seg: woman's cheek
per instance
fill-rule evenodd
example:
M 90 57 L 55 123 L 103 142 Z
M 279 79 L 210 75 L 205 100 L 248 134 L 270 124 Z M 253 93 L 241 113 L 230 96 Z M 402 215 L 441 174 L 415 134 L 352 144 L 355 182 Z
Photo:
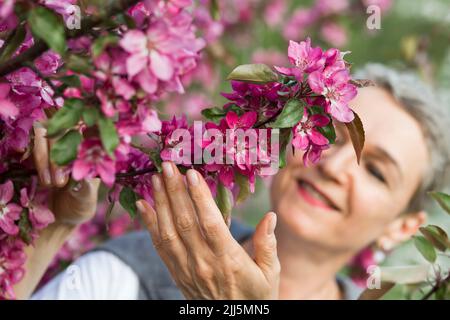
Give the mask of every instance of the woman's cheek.
M 364 187 L 357 187 L 350 200 L 349 225 L 351 225 L 353 230 L 360 230 L 360 232 L 364 230 L 368 237 L 371 237 L 378 234 L 388 222 L 392 220 L 393 211 L 395 210 L 395 201 L 390 194 L 375 187 L 371 187 L 367 182 Z

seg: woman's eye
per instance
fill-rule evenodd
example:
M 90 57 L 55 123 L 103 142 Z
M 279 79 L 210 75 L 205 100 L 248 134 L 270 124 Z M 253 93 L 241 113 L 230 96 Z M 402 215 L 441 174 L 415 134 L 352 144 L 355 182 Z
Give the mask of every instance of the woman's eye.
M 374 177 L 381 182 L 385 183 L 386 181 L 383 174 L 378 169 L 378 168 L 372 164 L 367 164 L 367 169 L 370 174 Z

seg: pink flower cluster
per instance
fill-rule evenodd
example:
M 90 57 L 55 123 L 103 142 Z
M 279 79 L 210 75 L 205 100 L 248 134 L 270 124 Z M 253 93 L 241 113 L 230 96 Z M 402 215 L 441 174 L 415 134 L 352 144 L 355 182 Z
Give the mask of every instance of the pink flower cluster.
M 18 20 L 14 12 L 14 7 L 17 0 L 3 0 L 0 4 L 0 32 L 3 31 L 13 29 L 17 26 Z M 34 2 L 36 2 L 43 5 L 61 15 L 65 21 L 74 15 L 75 11 L 74 6 L 77 2 L 77 0 L 38 0 Z
M 287 76 L 293 77 L 299 82 L 305 81 L 308 86 L 307 92 L 310 90 L 318 96 L 312 97 L 311 95 L 306 97 L 309 104 L 321 106 L 325 112 L 338 121 L 343 122 L 351 122 L 354 117 L 353 111 L 349 108 L 348 103 L 357 95 L 357 89 L 355 85 L 350 82 L 351 78 L 350 73 L 344 60 L 344 53 L 334 48 L 323 51 L 320 47 L 312 48 L 310 38 L 300 43 L 290 41 L 288 52 L 288 56 L 293 67 L 288 68 L 282 67 L 276 67 L 277 71 Z M 312 115 L 310 111 L 305 109 L 302 120 L 293 128 L 293 146 L 304 151 L 304 163 L 309 162 L 316 163 L 320 157 L 322 151 L 328 148 L 329 140 L 315 128 L 329 125 L 330 120 L 327 116 L 318 114 Z
M 105 184 L 120 192 L 122 185 L 131 186 L 139 196 L 150 200 L 149 175 L 141 175 L 133 179 L 116 179 L 117 173 L 150 168 L 153 164 L 148 155 L 133 146 L 132 138 L 161 131 L 161 122 L 153 105 L 167 96 L 169 92 L 184 93 L 183 78 L 194 72 L 205 42 L 196 36 L 196 27 L 188 7 L 193 3 L 189 0 L 166 1 L 158 0 L 140 1 L 125 13 L 134 21 L 134 29 L 123 25 L 116 29 L 95 30 L 91 34 L 68 40 L 68 54 L 73 54 L 86 61 L 91 67 L 89 71 L 75 71 L 56 53 L 50 49 L 34 60 L 33 67 L 22 67 L 0 78 L 0 173 L 1 177 L 0 230 L 0 298 L 14 298 L 12 287 L 23 275 L 23 265 L 25 258 L 23 248 L 33 242 L 39 231 L 55 220 L 47 204 L 47 194 L 38 188 L 34 178 L 16 176 L 16 172 L 33 172 L 34 164 L 30 157 L 30 141 L 33 125 L 39 121 L 46 121 L 47 117 L 62 109 L 68 99 L 83 101 L 83 107 L 94 117 L 88 125 L 80 113 L 80 121 L 70 129 L 82 134 L 82 140 L 77 149 L 77 156 L 66 168 L 75 180 L 99 176 Z M 15 0 L 7 0 L 0 3 L 0 31 L 13 30 L 21 19 L 14 12 Z M 44 6 L 62 16 L 66 22 L 75 12 L 76 0 L 39 0 L 34 4 Z M 27 26 L 24 40 L 13 54 L 14 57 L 30 49 L 36 42 Z M 94 51 L 95 41 L 103 37 L 116 39 L 104 46 L 100 53 Z M 118 141 L 107 151 L 104 140 L 112 134 L 117 135 Z M 109 133 L 100 137 L 99 121 L 105 123 Z M 80 82 L 65 83 L 63 78 L 74 77 Z M 6 44 L 0 39 L 0 48 Z
M 38 231 L 45 228 L 54 221 L 54 215 L 48 208 L 47 197 L 47 193 L 36 190 L 36 181 L 34 178 L 30 187 L 23 187 L 20 191 L 20 196 L 18 200 L 14 195 L 14 185 L 12 181 L 8 180 L 4 183 L 0 185 L 0 294 L 0 298 L 15 298 L 12 285 L 20 281 L 23 277 L 25 273 L 23 266 L 26 260 L 26 256 L 23 249 L 38 236 Z M 19 232 L 29 232 L 24 239 L 19 236 Z
M 207 41 L 213 41 L 221 33 L 220 26 L 229 26 L 250 19 L 256 0 L 220 2 L 223 12 L 219 23 L 201 8 L 190 11 L 191 0 L 145 0 L 123 12 L 132 23 L 119 22 L 119 28 L 94 28 L 89 34 L 67 41 L 68 62 L 50 49 L 34 60 L 34 65 L 19 68 L 0 79 L 0 298 L 14 298 L 12 286 L 23 278 L 24 248 L 36 239 L 38 232 L 53 222 L 55 218 L 48 205 L 48 194 L 37 186 L 30 146 L 33 125 L 43 120 L 56 145 L 62 141 L 66 149 L 73 148 L 59 159 L 74 180 L 98 177 L 109 187 L 108 201 L 118 201 L 132 213 L 136 197 L 152 201 L 151 176 L 158 170 L 161 161 L 172 160 L 173 153 L 190 152 L 191 162 L 178 164 L 185 169 L 193 167 L 203 174 L 214 195 L 220 186 L 227 188 L 236 199 L 245 187 L 254 191 L 256 177 L 266 175 L 274 152 L 270 137 L 275 127 L 293 134 L 293 146 L 304 151 L 304 163 L 318 161 L 321 153 L 332 142 L 325 129 L 332 130 L 334 121 L 349 122 L 354 117 L 347 103 L 357 94 L 341 52 L 336 49 L 313 48 L 309 39 L 300 43 L 290 42 L 288 55 L 291 67 L 276 67 L 271 80 L 251 83 L 238 79 L 231 82 L 232 92 L 222 94 L 228 101 L 224 106 L 210 111 L 208 122 L 202 123 L 201 130 L 213 130 L 232 141 L 217 148 L 215 139 L 202 135 L 199 141 L 195 139 L 196 125 L 189 125 L 186 116 L 160 121 L 155 106 L 172 94 L 184 93 L 184 81 L 192 81 L 205 41 L 197 36 L 197 21 Z M 14 0 L 5 0 L 0 5 L 0 31 L 12 29 L 20 22 L 13 12 Z M 49 8 L 67 20 L 73 13 L 73 0 L 41 0 L 34 3 Z M 76 243 L 88 247 L 99 230 L 94 223 L 81 226 Z M 218 153 L 219 163 L 196 163 L 194 148 Z M 27 26 L 26 37 L 13 56 L 29 50 L 36 42 Z M 179 147 L 185 142 L 175 135 L 179 128 L 192 134 L 190 151 Z M 78 249 L 74 243 L 68 243 L 58 257 L 69 260 Z M 292 110 L 297 116 L 294 122 L 283 112 L 294 101 L 301 103 L 303 109 Z M 109 235 L 119 234 L 127 229 L 119 222 Z M 266 145 L 251 145 L 250 140 L 259 141 L 265 135 Z M 240 132 L 250 130 L 248 139 L 238 140 Z M 53 161 L 58 155 L 58 148 L 52 148 Z M 207 103 L 197 96 L 193 104 Z M 285 135 L 280 143 L 285 146 L 289 137 Z M 211 69 L 206 68 L 203 77 L 211 75 Z M 218 29 L 208 34 L 209 25 Z M 257 155 L 258 161 L 253 161 L 251 154 Z M 213 5 L 208 1 L 203 1 L 206 7 Z M 131 203 L 121 203 L 125 197 Z M 283 124 L 277 127 L 278 119 Z

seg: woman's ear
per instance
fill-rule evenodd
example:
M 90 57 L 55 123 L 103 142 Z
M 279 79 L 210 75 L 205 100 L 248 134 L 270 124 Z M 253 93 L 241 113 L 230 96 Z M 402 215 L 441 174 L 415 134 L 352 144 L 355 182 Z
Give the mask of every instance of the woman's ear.
M 427 215 L 425 211 L 421 211 L 414 213 L 410 213 L 402 215 L 390 223 L 387 227 L 384 233 L 380 236 L 376 242 L 379 247 L 384 251 L 388 251 L 392 250 L 395 246 L 411 238 L 418 230 L 420 226 L 424 224 L 427 218 Z

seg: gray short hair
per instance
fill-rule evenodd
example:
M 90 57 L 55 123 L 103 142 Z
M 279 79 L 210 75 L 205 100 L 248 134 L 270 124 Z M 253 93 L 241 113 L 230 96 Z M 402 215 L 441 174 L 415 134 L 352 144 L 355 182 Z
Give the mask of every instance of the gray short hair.
M 393 96 L 420 124 L 424 134 L 431 160 L 431 163 L 426 174 L 407 207 L 405 212 L 412 212 L 427 209 L 431 199 L 426 193 L 431 190 L 442 191 L 446 191 L 450 183 L 450 140 L 449 136 L 450 128 L 450 106 L 443 103 L 434 90 L 421 81 L 417 75 L 411 72 L 403 72 L 392 69 L 383 65 L 370 63 L 366 65 L 355 73 L 354 77 L 360 79 L 368 79 L 374 81 L 377 85 L 382 87 L 389 91 Z

